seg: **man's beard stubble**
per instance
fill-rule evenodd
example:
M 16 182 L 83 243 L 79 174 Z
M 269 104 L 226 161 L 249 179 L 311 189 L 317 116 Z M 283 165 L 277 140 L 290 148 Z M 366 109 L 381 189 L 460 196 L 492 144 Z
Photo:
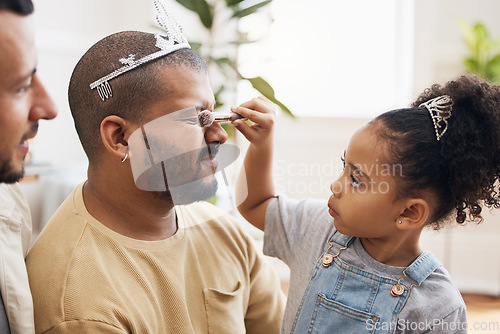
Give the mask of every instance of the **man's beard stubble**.
M 14 167 L 9 159 L 4 159 L 4 157 L 0 156 L 0 183 L 7 183 L 11 184 L 19 181 L 24 175 L 24 165 L 21 169 L 21 171 L 16 171 Z
M 0 154 L 0 183 L 7 183 L 11 184 L 19 181 L 24 175 L 24 161 L 20 171 L 16 169 L 12 163 L 11 159 L 5 157 L 4 154 Z M 34 122 L 31 126 L 28 132 L 23 135 L 20 142 L 22 142 L 31 138 L 35 137 L 39 126 L 38 122 Z M 26 157 L 22 158 L 25 159 Z
M 211 175 L 206 178 L 213 177 L 213 180 L 208 183 L 205 183 L 201 180 L 197 180 L 180 186 L 169 188 L 163 192 L 153 192 L 154 198 L 162 199 L 171 200 L 174 205 L 182 205 L 189 204 L 200 201 L 206 200 L 212 197 L 216 194 L 218 187 L 218 183 L 215 177 Z
M 155 198 L 171 200 L 174 205 L 182 205 L 205 200 L 215 196 L 218 188 L 218 183 L 215 174 L 215 169 L 208 174 L 201 169 L 201 162 L 205 156 L 210 155 L 216 156 L 218 152 L 218 145 L 208 145 L 208 146 L 178 155 L 161 163 L 164 171 L 162 180 L 165 184 L 166 191 L 153 191 Z M 195 168 L 194 174 L 190 175 L 189 170 L 185 166 L 191 166 Z

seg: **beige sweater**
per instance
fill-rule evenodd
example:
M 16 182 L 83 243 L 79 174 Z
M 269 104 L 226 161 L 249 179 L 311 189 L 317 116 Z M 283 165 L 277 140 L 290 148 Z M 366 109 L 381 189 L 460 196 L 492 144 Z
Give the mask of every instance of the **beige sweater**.
M 277 276 L 254 246 L 252 241 L 233 218 L 207 203 L 202 202 L 176 208 L 179 229 L 175 235 L 165 240 L 149 242 L 128 238 L 109 229 L 93 218 L 85 208 L 80 184 L 61 206 L 30 250 L 27 260 L 28 273 L 34 301 L 36 333 L 218 333 L 278 333 L 282 318 L 284 303 Z

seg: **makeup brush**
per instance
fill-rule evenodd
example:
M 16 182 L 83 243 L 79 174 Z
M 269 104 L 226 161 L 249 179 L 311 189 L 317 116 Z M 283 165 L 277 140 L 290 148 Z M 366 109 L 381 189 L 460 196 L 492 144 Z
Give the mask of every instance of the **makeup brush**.
M 234 121 L 234 120 L 243 118 L 244 117 L 236 113 L 213 112 L 211 112 L 207 110 L 203 110 L 198 114 L 199 122 L 201 127 L 207 127 L 211 126 L 214 122 L 229 122 Z

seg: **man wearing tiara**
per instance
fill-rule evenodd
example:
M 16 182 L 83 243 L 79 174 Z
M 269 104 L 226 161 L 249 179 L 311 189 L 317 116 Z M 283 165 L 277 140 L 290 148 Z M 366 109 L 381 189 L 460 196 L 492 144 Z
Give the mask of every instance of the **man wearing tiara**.
M 36 135 L 39 119 L 53 119 L 57 114 L 55 106 L 36 73 L 37 55 L 34 36 L 33 5 L 32 0 L 0 0 L 0 264 L 0 333 L 34 333 L 33 306 L 24 259 L 31 241 L 31 216 L 27 200 L 17 182 L 23 177 L 23 164 L 29 149 L 28 140 Z
M 234 218 L 202 200 L 213 196 L 216 189 L 215 156 L 228 137 L 218 122 L 203 128 L 196 118 L 200 110 L 213 110 L 215 102 L 208 80 L 206 65 L 189 46 L 175 24 L 160 4 L 156 3 L 159 14 L 159 22 L 167 31 L 167 36 L 132 31 L 113 34 L 103 39 L 90 48 L 75 67 L 69 86 L 69 102 L 81 143 L 89 159 L 88 180 L 76 188 L 57 211 L 39 237 L 28 255 L 27 264 L 34 303 L 36 333 L 278 333 L 284 308 L 278 277 Z

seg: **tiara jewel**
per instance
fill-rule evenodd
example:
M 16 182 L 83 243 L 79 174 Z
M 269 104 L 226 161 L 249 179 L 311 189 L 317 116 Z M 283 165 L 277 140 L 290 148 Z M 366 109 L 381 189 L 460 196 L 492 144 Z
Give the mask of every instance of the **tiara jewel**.
M 186 44 L 188 49 L 190 47 L 187 40 L 182 32 L 182 28 L 171 15 L 167 12 L 163 3 L 161 0 L 154 0 L 155 5 L 157 13 L 156 19 L 159 25 L 164 28 L 167 34 L 168 39 L 171 43 Z
M 122 64 L 131 66 L 131 64 L 132 66 L 135 60 L 135 56 L 134 54 L 130 54 L 128 58 L 122 58 L 119 60 Z
M 447 95 L 443 95 L 432 99 L 419 105 L 419 107 L 424 107 L 428 110 L 433 122 L 438 142 L 447 130 L 448 126 L 448 120 L 452 115 L 453 99 Z
M 175 51 L 182 49 L 190 48 L 188 41 L 182 33 L 182 28 L 170 14 L 168 14 L 161 0 L 154 0 L 157 13 L 156 19 L 158 23 L 166 32 L 166 36 L 162 36 L 158 34 L 154 34 L 156 41 L 155 46 L 160 50 L 136 60 L 134 54 L 129 54 L 127 58 L 118 59 L 124 66 L 101 78 L 89 84 L 91 89 L 96 89 L 102 101 L 105 101 L 114 95 L 113 94 L 109 81 L 137 67 L 150 61 L 167 55 Z

